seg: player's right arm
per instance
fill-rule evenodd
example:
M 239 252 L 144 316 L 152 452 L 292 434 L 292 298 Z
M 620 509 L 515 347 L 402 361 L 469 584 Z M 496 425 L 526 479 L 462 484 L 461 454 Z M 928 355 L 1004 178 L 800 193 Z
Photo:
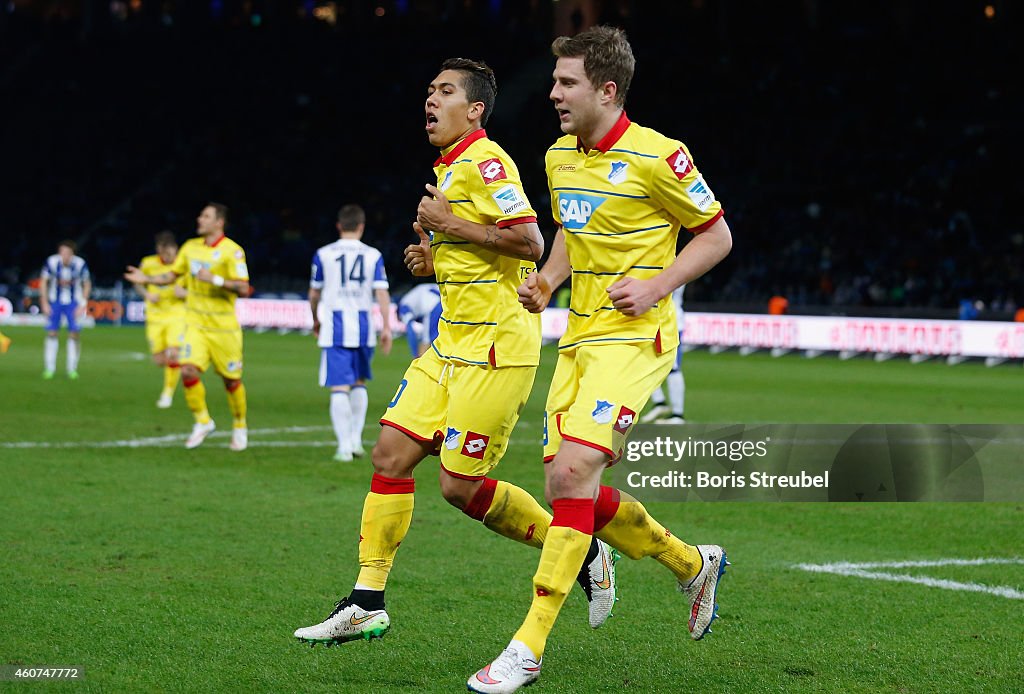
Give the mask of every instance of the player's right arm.
M 530 274 L 518 289 L 519 301 L 530 313 L 540 313 L 546 308 L 549 302 L 554 288 L 560 286 L 570 275 L 571 269 L 565 245 L 564 232 L 560 227 L 556 234 L 548 260 L 540 270 Z
M 308 294 L 308 297 L 312 314 L 313 322 L 313 326 L 312 331 L 315 338 L 319 336 L 320 322 L 318 318 L 318 308 L 321 298 L 322 293 L 320 289 L 310 287 Z
M 156 275 L 148 275 L 135 266 L 128 266 L 123 278 L 134 284 L 153 284 L 163 286 L 169 285 L 175 282 L 179 275 L 175 271 L 170 271 Z

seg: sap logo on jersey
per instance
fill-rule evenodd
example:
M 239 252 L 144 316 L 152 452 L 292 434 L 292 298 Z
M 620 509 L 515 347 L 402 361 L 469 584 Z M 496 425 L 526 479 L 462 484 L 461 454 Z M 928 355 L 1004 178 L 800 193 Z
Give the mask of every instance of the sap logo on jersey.
M 505 215 L 528 208 L 528 203 L 524 196 L 520 194 L 517 188 L 514 184 L 508 184 L 492 194 L 492 197 Z
M 445 445 L 448 450 L 454 450 L 459 447 L 461 432 L 453 427 L 448 427 L 447 430 L 444 441 Z
M 573 193 L 559 193 L 559 200 L 558 205 L 562 226 L 571 230 L 579 230 L 586 226 L 594 212 L 605 202 L 606 198 L 596 196 Z
M 599 424 L 608 424 L 612 419 L 614 404 L 610 402 L 601 400 L 596 400 L 596 406 L 592 413 L 592 417 L 595 422 Z

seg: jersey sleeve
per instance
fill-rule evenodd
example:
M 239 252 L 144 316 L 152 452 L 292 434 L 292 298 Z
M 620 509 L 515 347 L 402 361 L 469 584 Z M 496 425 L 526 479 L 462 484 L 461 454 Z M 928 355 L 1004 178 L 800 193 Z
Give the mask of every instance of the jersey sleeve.
M 249 281 L 249 274 L 244 251 L 240 246 L 236 246 L 235 250 L 231 253 L 231 257 L 226 261 L 226 275 L 225 279 Z
M 380 253 L 377 253 L 372 286 L 375 289 L 388 289 L 389 285 L 386 273 L 383 259 Z
M 188 259 L 188 252 L 191 241 L 186 241 L 181 247 L 170 270 L 179 276 L 184 276 L 189 274 Z
M 310 288 L 319 290 L 323 287 L 324 281 L 324 275 L 323 266 L 319 251 L 314 254 L 311 265 Z
M 498 156 L 494 156 L 475 163 L 477 171 L 470 174 L 468 184 L 471 198 L 479 214 L 500 228 L 523 223 L 536 222 L 536 214 L 525 194 L 516 168 L 510 161 Z
M 695 165 L 684 144 L 677 142 L 672 142 L 677 147 L 654 163 L 651 184 L 652 197 L 680 222 L 683 227 L 693 233 L 699 233 L 710 226 L 725 214 L 721 205 Z
M 83 282 L 87 281 L 91 281 L 91 274 L 88 267 L 87 262 L 83 261 L 81 266 L 80 277 Z
M 40 274 L 40 278 L 45 281 L 50 279 L 52 275 L 50 269 L 49 264 L 49 260 L 47 260 L 42 267 Z

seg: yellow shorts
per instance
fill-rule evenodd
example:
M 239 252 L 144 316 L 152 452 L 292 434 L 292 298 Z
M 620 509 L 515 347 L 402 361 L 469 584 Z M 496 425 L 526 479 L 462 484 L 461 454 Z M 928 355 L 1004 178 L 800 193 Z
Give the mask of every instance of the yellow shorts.
M 184 320 L 170 321 L 147 322 L 145 327 L 147 340 L 149 344 L 151 354 L 163 353 L 167 348 L 180 348 L 183 340 L 185 328 Z
M 209 331 L 193 326 L 186 326 L 179 363 L 193 365 L 204 372 L 212 362 L 217 373 L 223 377 L 237 380 L 242 377 L 243 362 L 242 357 L 242 332 L 240 328 L 235 331 Z
M 534 366 L 496 368 L 488 366 L 469 365 L 441 359 L 433 348 L 411 363 L 380 422 L 396 428 L 417 440 L 434 442 L 440 455 L 442 467 L 451 475 L 464 479 L 480 479 L 487 475 L 499 461 L 507 449 L 512 432 L 531 391 L 536 371 Z
M 544 460 L 548 461 L 555 456 L 563 440 L 572 441 L 605 452 L 614 464 L 621 454 L 627 437 L 654 389 L 664 381 L 674 364 L 675 349 L 657 354 L 652 343 L 608 344 L 579 346 L 574 351 L 559 353 L 545 409 L 544 430 Z

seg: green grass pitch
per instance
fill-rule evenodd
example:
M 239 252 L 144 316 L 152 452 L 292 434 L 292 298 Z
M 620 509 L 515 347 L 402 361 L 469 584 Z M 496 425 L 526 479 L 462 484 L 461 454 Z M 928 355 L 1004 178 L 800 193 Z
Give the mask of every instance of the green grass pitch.
M 251 449 L 235 455 L 220 435 L 193 452 L 181 447 L 192 422 L 179 389 L 173 410 L 155 409 L 162 376 L 146 357 L 142 330 L 102 328 L 86 331 L 79 381 L 41 379 L 42 329 L 5 329 L 15 342 L 0 362 L 0 664 L 84 666 L 85 679 L 64 688 L 92 692 L 383 692 L 464 690 L 466 678 L 500 652 L 526 613 L 537 551 L 499 538 L 447 506 L 436 490 L 437 461 L 429 458 L 417 471 L 416 514 L 388 587 L 392 631 L 381 641 L 311 649 L 292 639 L 293 629 L 319 621 L 350 588 L 357 570 L 356 544 L 361 506 L 371 473 L 370 463 L 334 464 L 326 394 L 316 386 L 318 354 L 310 336 L 247 333 L 246 364 Z M 1022 692 L 1024 601 L 985 593 L 801 571 L 794 564 L 1018 557 L 1024 555 L 1024 504 L 650 503 L 653 514 L 687 542 L 723 544 L 734 563 L 719 589 L 720 617 L 713 635 L 696 644 L 686 633 L 686 606 L 667 570 L 651 560 L 619 563 L 620 599 L 613 619 L 597 632 L 587 628 L 585 601 L 577 589 L 569 598 L 546 650 L 543 674 L 533 692 Z M 690 352 L 685 359 L 688 418 L 700 421 L 1022 423 L 1024 370 L 1008 366 L 883 363 Z M 497 474 L 542 497 L 541 409 L 555 354 L 546 347 L 533 397 Z M 897 569 L 893 572 L 976 584 L 1024 589 L 1024 564 Z M 401 341 L 390 358 L 378 358 L 370 393 L 372 419 L 391 398 L 409 355 Z M 208 376 L 208 399 L 222 431 L 231 427 L 223 390 Z M 0 687 L 27 690 L 39 685 L 6 683 Z

